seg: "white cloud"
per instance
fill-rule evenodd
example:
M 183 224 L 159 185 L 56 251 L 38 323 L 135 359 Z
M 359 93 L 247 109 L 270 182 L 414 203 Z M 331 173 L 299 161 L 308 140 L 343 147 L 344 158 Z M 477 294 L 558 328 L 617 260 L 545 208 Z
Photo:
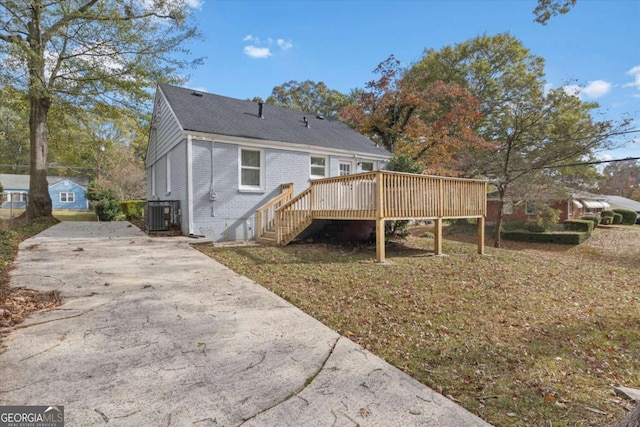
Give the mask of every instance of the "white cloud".
M 596 80 L 589 82 L 587 86 L 573 85 L 566 85 L 562 87 L 563 91 L 570 96 L 574 96 L 582 98 L 586 97 L 594 99 L 605 95 L 611 91 L 612 84 L 603 80 Z
M 640 65 L 639 65 L 630 69 L 626 74 L 630 75 L 634 77 L 634 81 L 624 84 L 623 87 L 635 87 L 638 91 L 638 93 L 634 94 L 633 97 L 640 98 Z
M 252 43 L 245 46 L 243 50 L 245 54 L 253 58 L 267 58 L 273 55 L 272 48 L 276 46 L 280 48 L 281 51 L 287 51 L 293 48 L 293 42 L 290 40 L 286 40 L 282 38 L 274 39 L 270 37 L 263 39 L 249 34 L 243 37 L 243 42 Z
M 259 47 L 251 45 L 247 45 L 249 46 L 245 46 L 243 50 L 246 55 L 251 57 L 254 58 L 267 58 L 272 55 L 271 50 L 267 47 Z
M 610 92 L 612 86 L 611 83 L 601 80 L 590 81 L 587 86 L 582 89 L 582 93 L 591 98 L 597 98 L 605 95 Z
M 284 51 L 286 51 L 292 48 L 293 47 L 293 43 L 290 41 L 286 41 L 283 39 L 277 39 L 277 45 Z

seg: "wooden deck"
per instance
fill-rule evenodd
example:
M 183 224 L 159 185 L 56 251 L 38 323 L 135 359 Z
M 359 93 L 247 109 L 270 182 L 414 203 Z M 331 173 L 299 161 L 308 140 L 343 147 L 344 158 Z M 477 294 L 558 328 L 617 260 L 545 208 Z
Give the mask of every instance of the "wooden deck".
M 442 219 L 473 218 L 478 219 L 478 253 L 484 253 L 484 219 L 486 215 L 486 181 L 421 175 L 384 171 L 375 171 L 351 175 L 314 180 L 306 190 L 293 198 L 293 184 L 284 184 L 281 194 L 257 210 L 258 241 L 268 244 L 286 245 L 298 235 L 316 219 L 357 220 L 376 220 L 377 260 L 382 263 L 385 259 L 384 236 L 384 220 L 431 219 L 435 221 L 435 254 L 442 254 Z

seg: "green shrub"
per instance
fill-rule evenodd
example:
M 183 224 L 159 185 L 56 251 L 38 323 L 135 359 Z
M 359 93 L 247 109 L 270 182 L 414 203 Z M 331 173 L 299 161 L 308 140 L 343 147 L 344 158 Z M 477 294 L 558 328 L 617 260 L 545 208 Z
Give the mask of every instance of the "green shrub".
M 100 221 L 111 221 L 122 214 L 119 207 L 117 198 L 112 191 L 102 187 L 94 181 L 88 185 L 86 195 L 87 199 L 93 202 L 94 209 Z
M 594 223 L 594 227 L 598 227 L 597 226 L 600 222 L 600 217 L 592 215 L 586 215 L 588 216 L 583 216 L 578 219 L 583 220 L 588 220 L 593 222 Z
M 603 210 L 600 214 L 601 218 L 609 217 L 613 217 L 614 216 L 614 212 L 611 210 Z
M 122 212 L 126 220 L 135 219 L 140 219 L 144 217 L 145 200 L 127 200 L 119 203 L 119 207 Z
M 568 220 L 563 223 L 565 231 L 576 231 L 586 233 L 587 235 L 591 235 L 595 227 L 594 221 L 588 220 Z
M 622 215 L 622 219 L 621 224 L 626 225 L 631 225 L 635 224 L 637 218 L 637 214 L 635 211 L 627 209 L 613 209 L 613 212 Z
M 503 239 L 508 240 L 541 243 L 551 243 L 558 244 L 577 245 L 583 243 L 588 237 L 587 233 L 579 232 L 575 231 L 561 232 L 533 233 L 522 231 L 505 231 L 501 234 Z
M 118 204 L 118 201 L 114 198 L 103 198 L 94 203 L 94 208 L 96 213 L 100 221 L 110 221 L 115 220 L 117 216 L 121 214 Z
M 601 222 L 599 222 L 603 225 L 610 225 L 613 223 L 613 219 L 615 218 L 606 216 L 601 218 Z
M 614 213 L 613 219 L 612 220 L 612 224 L 622 224 L 623 220 L 623 215 L 622 215 L 618 213 Z

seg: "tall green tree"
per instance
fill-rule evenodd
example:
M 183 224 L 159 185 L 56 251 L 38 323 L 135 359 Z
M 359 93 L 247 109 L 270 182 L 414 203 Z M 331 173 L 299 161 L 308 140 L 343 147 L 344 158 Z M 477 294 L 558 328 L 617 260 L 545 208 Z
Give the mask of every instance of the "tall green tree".
M 337 118 L 341 108 L 348 103 L 348 96 L 336 90 L 329 89 L 324 82 L 316 82 L 309 80 L 301 82 L 292 80 L 281 85 L 273 88 L 271 95 L 267 98 L 266 103 L 276 105 L 282 107 L 321 115 L 330 118 Z
M 32 218 L 51 215 L 51 202 L 48 192 L 46 174 L 49 147 L 47 127 L 51 108 L 55 105 L 83 107 L 89 109 L 99 105 L 105 108 L 143 109 L 150 98 L 148 89 L 158 81 L 170 79 L 180 70 L 199 61 L 177 59 L 176 53 L 188 54 L 183 43 L 196 36 L 197 32 L 190 19 L 190 9 L 183 0 L 158 0 L 148 1 L 126 0 L 64 0 L 49 2 L 38 0 L 10 0 L 0 2 L 0 56 L 4 65 L 0 70 L 0 76 L 28 93 L 29 105 L 30 155 L 30 197 L 26 215 Z
M 440 50 L 426 50 L 422 59 L 407 74 L 406 78 L 423 87 L 437 80 L 456 83 L 468 89 L 481 103 L 482 118 L 475 129 L 477 135 L 491 144 L 479 150 L 473 147 L 464 156 L 468 162 L 466 169 L 469 175 L 481 175 L 487 177 L 498 191 L 501 214 L 507 198 L 521 199 L 527 194 L 518 194 L 520 189 L 534 187 L 525 184 L 549 182 L 554 175 L 547 172 L 552 168 L 589 159 L 599 150 L 611 147 L 613 137 L 621 134 L 629 128 L 629 121 L 596 121 L 591 114 L 598 104 L 585 102 L 561 89 L 545 91 L 544 62 L 542 58 L 533 55 L 514 37 L 507 33 L 493 36 L 484 35 L 454 46 L 448 46 Z M 495 246 L 500 247 L 500 236 L 503 218 L 500 213 L 496 225 Z

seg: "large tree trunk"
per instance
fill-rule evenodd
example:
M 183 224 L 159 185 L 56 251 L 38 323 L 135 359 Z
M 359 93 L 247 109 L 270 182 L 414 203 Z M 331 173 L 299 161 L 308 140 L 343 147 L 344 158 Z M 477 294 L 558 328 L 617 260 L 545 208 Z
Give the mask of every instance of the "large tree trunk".
M 26 214 L 29 219 L 48 216 L 52 216 L 52 203 L 48 189 L 48 184 L 46 176 L 48 149 L 47 146 L 47 117 L 50 105 L 50 100 L 45 97 L 39 97 L 35 95 L 30 95 L 30 176 L 29 201 Z
M 26 215 L 29 220 L 39 217 L 52 216 L 52 204 L 48 189 L 46 175 L 48 151 L 47 136 L 47 121 L 51 100 L 46 90 L 45 69 L 45 48 L 41 32 L 41 14 L 43 6 L 40 1 L 36 1 L 31 4 L 31 19 L 28 25 L 29 30 L 28 39 L 30 54 L 28 60 L 30 112 L 30 192 Z
M 627 417 L 614 425 L 613 427 L 640 427 L 640 402 L 637 407 L 627 415 Z

